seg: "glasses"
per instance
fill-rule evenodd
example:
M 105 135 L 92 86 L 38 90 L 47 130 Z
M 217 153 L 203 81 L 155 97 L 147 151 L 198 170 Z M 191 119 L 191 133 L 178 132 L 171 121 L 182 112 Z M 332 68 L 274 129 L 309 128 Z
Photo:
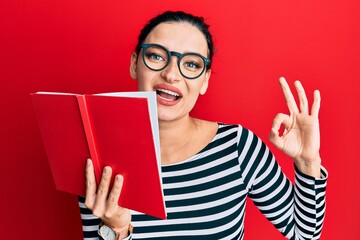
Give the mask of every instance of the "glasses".
M 197 53 L 191 53 L 193 52 L 183 54 L 174 51 L 170 51 L 164 47 L 158 44 L 142 44 L 141 47 L 143 49 L 142 54 L 142 58 L 145 65 L 150 69 L 154 71 L 160 71 L 166 68 L 169 64 L 172 56 L 176 56 L 178 59 L 177 64 L 180 72 L 182 76 L 188 79 L 195 79 L 202 75 L 202 74 L 210 63 L 210 59 L 207 58 Z

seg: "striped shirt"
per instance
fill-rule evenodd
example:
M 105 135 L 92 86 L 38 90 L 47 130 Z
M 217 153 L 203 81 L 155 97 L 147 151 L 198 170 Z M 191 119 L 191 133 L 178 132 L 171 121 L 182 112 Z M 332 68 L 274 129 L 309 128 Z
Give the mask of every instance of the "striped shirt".
M 209 144 L 199 153 L 182 162 L 170 165 L 162 166 L 162 177 L 165 202 L 168 217 L 165 221 L 140 213 L 132 211 L 133 239 L 187 239 L 244 239 L 244 222 L 246 203 L 246 197 L 250 198 L 269 221 L 286 237 L 290 239 L 320 239 L 325 213 L 325 193 L 327 173 L 322 166 L 320 179 L 308 176 L 295 169 L 295 185 L 284 174 L 266 145 L 255 135 L 247 129 L 239 125 L 233 125 L 219 124 L 217 134 Z M 83 226 L 84 240 L 97 239 L 97 234 L 99 219 L 93 216 L 90 210 L 84 207 L 84 198 L 79 197 L 79 202 Z

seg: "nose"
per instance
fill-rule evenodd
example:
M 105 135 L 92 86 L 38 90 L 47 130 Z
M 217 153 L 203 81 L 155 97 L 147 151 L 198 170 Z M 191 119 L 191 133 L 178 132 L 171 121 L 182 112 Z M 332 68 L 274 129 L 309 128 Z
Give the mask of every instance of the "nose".
M 172 56 L 169 63 L 166 67 L 166 68 L 161 71 L 161 75 L 166 81 L 171 82 L 176 82 L 180 81 L 181 77 L 181 75 L 180 71 L 178 67 L 178 62 L 177 64 L 178 59 L 176 56 Z

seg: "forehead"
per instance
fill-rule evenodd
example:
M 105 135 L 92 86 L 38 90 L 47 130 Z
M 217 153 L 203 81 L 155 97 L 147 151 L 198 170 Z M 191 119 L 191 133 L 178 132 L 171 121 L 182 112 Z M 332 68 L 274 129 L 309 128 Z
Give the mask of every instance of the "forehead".
M 206 39 L 203 33 L 199 29 L 192 25 L 186 22 L 168 22 L 160 24 L 153 29 L 145 39 L 144 43 L 155 43 L 160 44 L 167 48 L 171 51 L 175 51 L 183 53 L 188 52 L 196 52 L 201 54 L 206 55 L 208 50 Z

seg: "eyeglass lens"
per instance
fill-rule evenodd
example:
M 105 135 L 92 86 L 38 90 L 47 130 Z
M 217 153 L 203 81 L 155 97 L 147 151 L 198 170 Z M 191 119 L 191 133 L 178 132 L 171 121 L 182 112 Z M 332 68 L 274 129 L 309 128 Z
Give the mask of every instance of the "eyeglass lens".
M 183 76 L 187 78 L 196 78 L 201 75 L 205 67 L 205 63 L 203 59 L 199 56 L 195 54 L 184 54 L 178 63 L 179 69 Z M 151 69 L 157 71 L 164 69 L 167 65 L 170 59 L 170 53 L 165 49 L 159 46 L 149 46 L 145 51 L 143 56 L 145 64 Z

